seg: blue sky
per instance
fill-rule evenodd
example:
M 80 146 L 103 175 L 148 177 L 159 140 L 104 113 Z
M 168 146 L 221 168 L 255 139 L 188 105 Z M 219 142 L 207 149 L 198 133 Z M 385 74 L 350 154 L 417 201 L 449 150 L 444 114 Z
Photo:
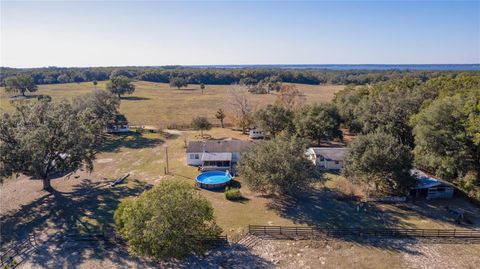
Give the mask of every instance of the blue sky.
M 1 65 L 16 67 L 64 66 L 161 65 L 240 64 L 429 64 L 455 63 L 480 63 L 480 1 L 310 1 L 306 2 L 244 1 L 169 1 L 67 1 L 1 1 Z

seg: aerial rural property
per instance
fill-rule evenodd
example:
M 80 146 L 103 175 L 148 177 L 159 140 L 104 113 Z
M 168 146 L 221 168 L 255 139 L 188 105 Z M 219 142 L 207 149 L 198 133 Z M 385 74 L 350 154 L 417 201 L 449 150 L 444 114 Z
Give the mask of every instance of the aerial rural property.
M 257 1 L 1 1 L 0 108 L 0 268 L 369 268 L 478 268 L 480 253 L 480 5 L 479 1 Z

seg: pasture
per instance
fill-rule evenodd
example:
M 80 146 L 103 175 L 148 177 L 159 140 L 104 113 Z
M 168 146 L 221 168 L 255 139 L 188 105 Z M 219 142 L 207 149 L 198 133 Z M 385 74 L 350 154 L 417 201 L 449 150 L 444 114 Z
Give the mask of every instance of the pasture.
M 224 107 L 225 98 L 230 85 L 206 85 L 203 95 L 198 85 L 190 85 L 186 88 L 178 90 L 164 83 L 157 83 L 142 81 L 136 81 L 134 84 L 136 88 L 135 92 L 131 95 L 123 96 L 121 101 L 120 112 L 125 114 L 131 125 L 151 125 L 163 128 L 173 125 L 182 126 L 188 125 L 194 116 L 205 116 L 213 123 L 220 124 L 214 115 L 219 108 L 228 109 Z M 91 82 L 84 83 L 53 84 L 51 85 L 39 85 L 39 90 L 31 95 L 50 95 L 54 100 L 69 99 L 92 91 L 95 88 Z M 324 102 L 328 102 L 332 100 L 334 93 L 342 89 L 345 86 L 332 86 L 296 84 L 297 88 L 303 91 L 306 96 L 307 103 Z M 274 102 L 277 94 L 273 93 L 264 95 L 251 95 L 256 107 L 259 108 Z M 0 99 L 1 108 L 8 111 L 12 109 L 11 105 L 8 97 L 2 88 Z M 99 82 L 96 89 L 105 89 L 106 82 Z

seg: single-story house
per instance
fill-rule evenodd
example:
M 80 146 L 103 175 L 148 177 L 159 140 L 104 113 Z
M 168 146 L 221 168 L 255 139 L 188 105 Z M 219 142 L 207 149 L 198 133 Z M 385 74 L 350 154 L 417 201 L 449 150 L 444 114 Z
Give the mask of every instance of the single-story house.
M 200 166 L 202 170 L 231 170 L 238 162 L 240 158 L 240 154 L 248 149 L 253 142 L 251 141 L 244 141 L 231 138 L 220 140 L 197 140 L 189 141 L 186 151 L 187 157 L 187 164 L 193 166 Z
M 126 118 L 123 114 L 117 114 L 113 122 L 108 124 L 107 127 L 107 132 L 110 133 L 122 133 L 129 132 L 129 126 L 128 122 Z
M 410 172 L 412 176 L 414 176 L 418 181 L 416 186 L 411 189 L 411 194 L 415 197 L 424 197 L 427 199 L 436 199 L 440 198 L 449 199 L 453 198 L 454 190 L 455 188 L 450 184 L 440 179 L 434 177 L 418 169 L 412 169 Z
M 318 167 L 323 170 L 339 170 L 343 168 L 343 163 L 344 157 L 348 149 L 346 148 L 319 147 L 311 147 L 307 149 L 305 154 L 309 160 Z

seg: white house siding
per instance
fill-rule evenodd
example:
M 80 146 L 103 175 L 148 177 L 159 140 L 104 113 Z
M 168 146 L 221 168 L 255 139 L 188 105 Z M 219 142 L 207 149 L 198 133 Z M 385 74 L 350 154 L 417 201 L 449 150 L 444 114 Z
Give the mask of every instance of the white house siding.
M 193 166 L 200 166 L 202 164 L 201 159 L 201 157 L 203 153 L 199 152 L 196 152 L 192 153 L 187 153 L 187 164 Z
M 339 170 L 343 168 L 343 161 L 327 161 L 325 162 L 326 164 L 325 169 L 330 170 Z
M 192 153 L 187 153 L 187 165 L 195 166 L 199 166 L 202 165 L 201 157 L 203 153 L 204 152 L 190 152 Z M 233 152 L 232 155 L 232 163 L 235 164 L 240 160 L 240 153 L 238 152 Z

